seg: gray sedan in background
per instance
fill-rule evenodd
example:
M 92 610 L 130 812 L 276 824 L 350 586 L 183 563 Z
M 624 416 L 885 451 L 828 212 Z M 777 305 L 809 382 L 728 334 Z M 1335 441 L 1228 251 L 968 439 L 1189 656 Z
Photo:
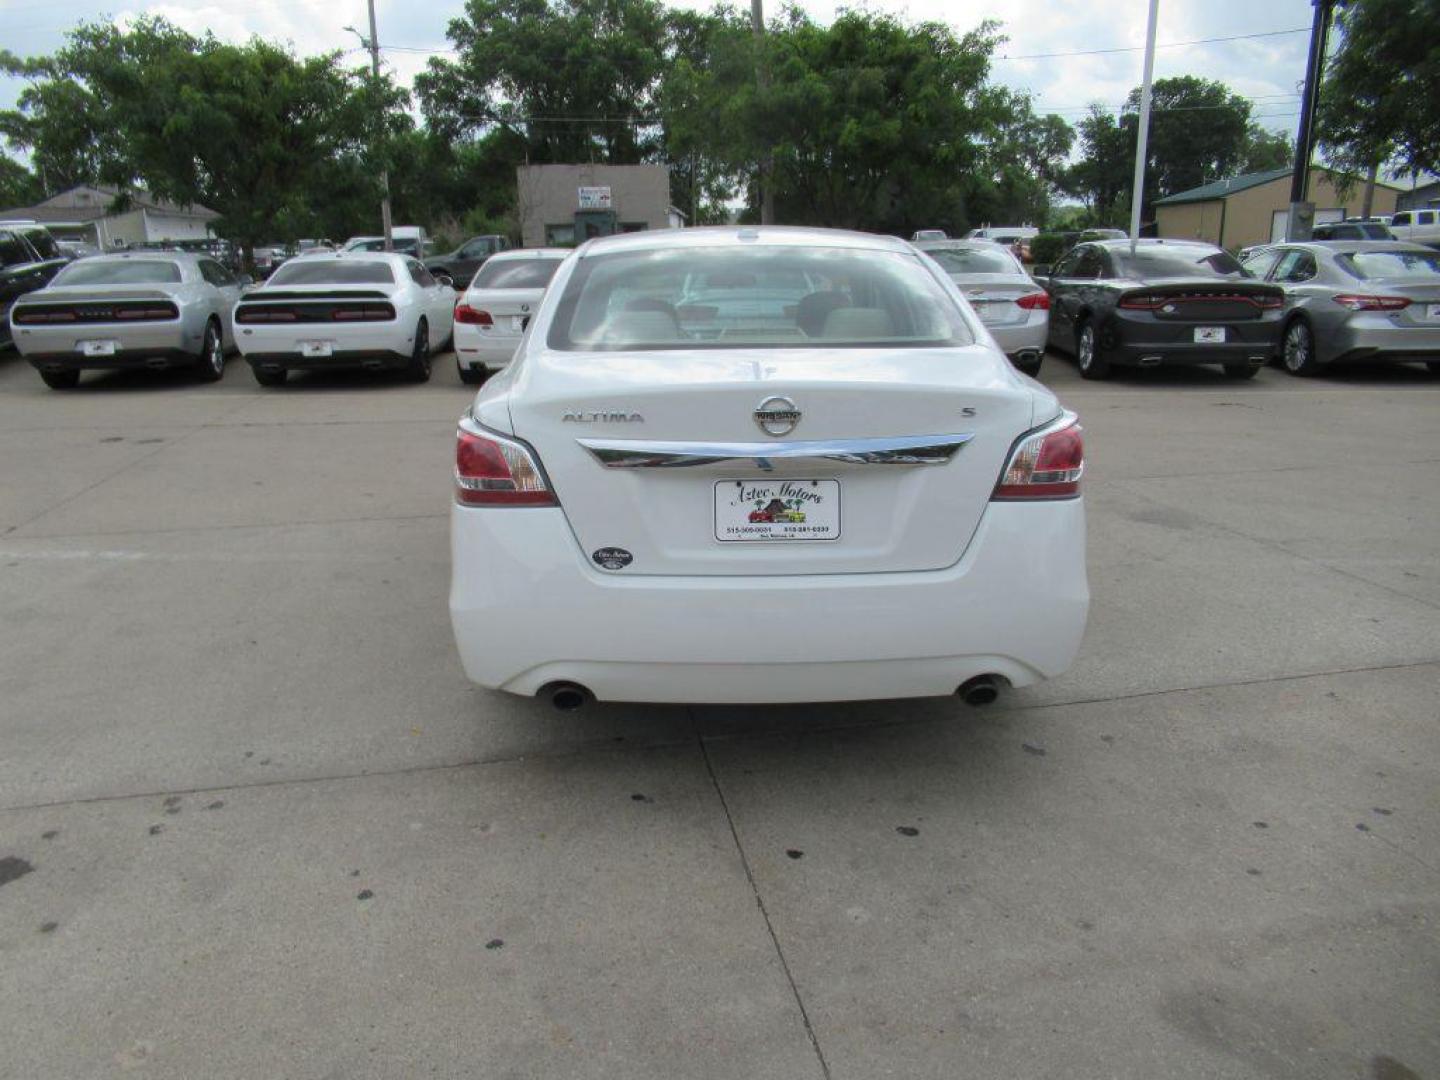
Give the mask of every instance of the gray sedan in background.
M 966 297 L 996 341 L 1017 369 L 1031 376 L 1038 375 L 1047 341 L 1050 302 L 1047 292 L 1036 283 L 1009 249 L 989 240 L 920 241 L 915 246 L 938 263 Z
M 1285 289 L 1281 359 L 1286 370 L 1297 377 L 1311 375 L 1333 362 L 1425 362 L 1432 373 L 1440 374 L 1440 252 L 1420 245 L 1379 241 L 1285 243 L 1256 254 L 1244 264 L 1251 273 Z
M 47 287 L 25 295 L 11 309 L 10 320 L 16 346 L 52 389 L 71 389 L 78 384 L 82 369 L 101 369 L 188 367 L 203 381 L 217 381 L 224 375 L 225 355 L 234 348 L 232 316 L 243 282 L 209 256 L 176 252 L 142 251 L 131 253 L 95 256 L 66 265 Z

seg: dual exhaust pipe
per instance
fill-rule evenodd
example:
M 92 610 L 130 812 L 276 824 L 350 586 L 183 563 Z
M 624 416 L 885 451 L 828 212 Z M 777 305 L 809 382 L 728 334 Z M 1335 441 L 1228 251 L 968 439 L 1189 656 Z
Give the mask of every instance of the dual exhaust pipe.
M 547 684 L 536 693 L 540 700 L 547 702 L 558 712 L 575 712 L 594 702 L 594 695 L 588 688 L 578 683 L 561 681 Z M 956 693 L 967 705 L 977 707 L 991 704 L 998 698 L 1001 682 L 999 677 L 987 673 L 970 679 L 957 688 Z

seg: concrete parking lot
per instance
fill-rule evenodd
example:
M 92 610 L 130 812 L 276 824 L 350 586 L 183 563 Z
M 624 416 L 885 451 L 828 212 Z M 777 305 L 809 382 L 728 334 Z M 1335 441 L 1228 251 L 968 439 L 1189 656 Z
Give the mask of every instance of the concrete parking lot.
M 782 708 L 600 707 L 575 715 L 473 687 L 462 676 L 447 626 L 447 507 L 454 422 L 469 397 L 446 357 L 427 386 L 356 377 L 298 378 L 284 391 L 261 390 L 238 358 L 214 387 L 173 376 L 90 376 L 76 393 L 53 393 L 11 352 L 0 363 L 0 1077 L 844 1078 L 1440 1078 L 1440 381 L 1417 369 L 1341 373 L 1302 382 L 1271 369 L 1240 385 L 1206 369 L 1081 383 L 1068 359 L 1048 358 L 1042 375 L 1082 416 L 1088 432 L 1092 619 L 1074 671 L 979 712 L 951 700 Z

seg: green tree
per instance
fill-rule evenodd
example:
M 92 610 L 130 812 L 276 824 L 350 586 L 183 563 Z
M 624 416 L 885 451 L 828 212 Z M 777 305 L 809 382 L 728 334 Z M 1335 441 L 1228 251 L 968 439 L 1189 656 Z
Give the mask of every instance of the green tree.
M 1129 208 L 1135 150 L 1135 133 L 1133 125 L 1126 124 L 1099 105 L 1093 105 L 1088 116 L 1077 125 L 1081 151 L 1079 158 L 1064 176 L 1063 187 L 1083 201 L 1089 216 L 1088 225 L 1117 226 L 1125 221 Z
M 1392 161 L 1411 172 L 1440 172 L 1440 43 L 1433 31 L 1440 23 L 1440 0 L 1339 0 L 1337 14 L 1339 42 L 1328 64 L 1321 89 L 1317 128 L 1319 141 L 1333 165 L 1363 174 L 1373 165 Z
M 6 156 L 0 155 L 0 207 L 11 207 L 31 205 L 44 197 L 39 178 L 30 170 L 23 165 Z
M 411 127 L 401 108 L 407 97 L 384 78 L 342 68 L 337 54 L 299 59 L 286 50 L 257 39 L 236 47 L 208 35 L 197 38 L 159 19 L 143 18 L 126 28 L 103 23 L 82 25 L 68 35 L 67 44 L 53 56 L 24 62 L 31 84 L 22 94 L 18 109 L 0 116 L 8 137 L 32 147 L 52 186 L 82 180 L 108 181 L 127 189 L 140 184 L 158 196 L 186 204 L 202 203 L 220 212 L 219 232 L 248 247 L 259 241 L 294 237 L 335 222 L 337 206 L 349 217 L 368 203 L 372 217 L 380 199 L 375 176 L 389 163 L 395 138 Z M 50 175 L 50 162 L 67 165 L 62 178 Z
M 1253 122 L 1248 129 L 1240 172 L 1247 173 L 1267 171 L 1291 167 L 1294 159 L 1294 140 L 1292 135 L 1281 131 L 1268 131 Z
M 527 159 L 533 163 L 598 161 L 619 164 L 638 163 L 656 151 L 658 125 L 649 123 L 665 59 L 666 18 L 659 0 L 467 0 L 465 17 L 452 20 L 446 33 L 457 49 L 456 59 L 433 58 L 414 83 L 428 126 L 443 138 L 468 138 L 498 126 L 523 137 Z

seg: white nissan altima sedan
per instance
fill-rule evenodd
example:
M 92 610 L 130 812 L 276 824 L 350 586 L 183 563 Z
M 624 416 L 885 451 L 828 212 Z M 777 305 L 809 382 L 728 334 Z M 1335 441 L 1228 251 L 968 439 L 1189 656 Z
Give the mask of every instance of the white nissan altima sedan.
M 1088 610 L 1080 427 L 1046 388 L 1015 371 L 946 275 L 900 240 L 827 230 L 720 228 L 649 232 L 588 242 L 558 270 L 511 365 L 485 385 L 460 423 L 456 453 L 450 608 L 462 663 L 476 683 L 573 707 L 587 700 L 765 703 L 947 695 L 989 702 L 1002 684 L 1025 686 L 1066 671 L 1078 649 Z

